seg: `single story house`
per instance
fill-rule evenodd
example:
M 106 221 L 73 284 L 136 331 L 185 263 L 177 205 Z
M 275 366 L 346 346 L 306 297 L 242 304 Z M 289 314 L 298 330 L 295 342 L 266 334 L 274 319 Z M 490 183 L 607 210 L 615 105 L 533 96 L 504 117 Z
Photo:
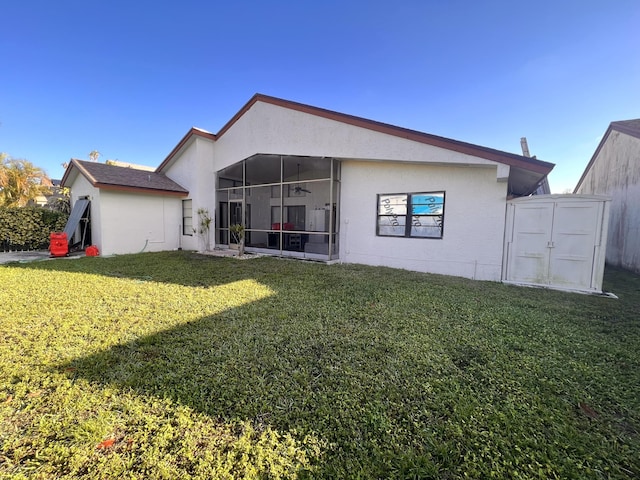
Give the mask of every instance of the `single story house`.
M 72 201 L 85 200 L 86 212 L 78 215 L 89 219 L 92 242 L 106 255 L 158 250 L 182 249 L 232 248 L 237 241 L 230 232 L 230 225 L 244 224 L 246 251 L 320 260 L 385 266 L 486 280 L 501 281 L 507 200 L 535 193 L 555 165 L 539 160 L 273 97 L 257 94 L 215 134 L 191 128 L 153 173 L 72 159 L 62 181 L 72 191 Z M 199 227 L 204 213 L 212 218 L 210 231 Z
M 640 274 L 640 118 L 626 121 L 615 121 L 610 124 L 577 184 L 573 193 L 605 195 L 611 197 L 608 240 L 606 250 L 606 260 L 607 264 L 629 270 Z

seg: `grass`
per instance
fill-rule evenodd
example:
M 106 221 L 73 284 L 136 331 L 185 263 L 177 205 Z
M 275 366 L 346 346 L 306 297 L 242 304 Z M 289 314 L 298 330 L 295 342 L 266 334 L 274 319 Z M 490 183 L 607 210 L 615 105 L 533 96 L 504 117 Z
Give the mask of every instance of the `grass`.
M 618 294 L 618 300 L 365 266 L 316 264 L 270 258 L 243 261 L 177 252 L 6 265 L 0 268 L 0 478 L 444 478 L 636 478 L 640 476 L 640 277 L 620 271 L 607 271 L 605 288 Z

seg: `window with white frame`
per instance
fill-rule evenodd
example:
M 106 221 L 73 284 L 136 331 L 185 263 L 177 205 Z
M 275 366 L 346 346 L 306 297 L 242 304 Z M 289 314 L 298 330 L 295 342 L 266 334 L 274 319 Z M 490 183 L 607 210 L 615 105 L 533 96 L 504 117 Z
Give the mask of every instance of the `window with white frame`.
M 433 192 L 408 193 L 400 194 L 378 194 L 377 199 L 377 218 L 376 235 L 381 236 L 424 238 L 434 238 L 439 239 L 443 237 L 445 191 Z
M 191 198 L 186 200 L 182 200 L 182 211 L 183 231 L 183 235 L 187 235 L 191 236 L 194 232 L 193 228 L 192 209 L 192 202 Z

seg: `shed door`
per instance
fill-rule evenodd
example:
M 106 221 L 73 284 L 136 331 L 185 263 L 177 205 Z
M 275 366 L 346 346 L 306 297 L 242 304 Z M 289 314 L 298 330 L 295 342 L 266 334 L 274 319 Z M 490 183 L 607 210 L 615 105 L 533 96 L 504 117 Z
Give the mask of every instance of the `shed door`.
M 598 220 L 601 214 L 599 202 L 551 202 L 544 202 L 513 204 L 513 228 L 511 241 L 507 246 L 507 281 L 544 285 L 552 285 L 572 289 L 590 289 L 591 284 Z
M 522 205 L 514 205 L 513 218 L 513 233 L 512 242 L 508 244 L 509 252 L 507 280 L 511 281 L 526 283 L 547 284 L 549 278 L 550 244 L 552 234 L 554 202 Z
M 570 288 L 583 288 L 591 285 L 596 229 L 599 212 L 599 204 L 595 202 L 562 202 L 555 205 L 550 254 L 550 272 L 549 283 Z

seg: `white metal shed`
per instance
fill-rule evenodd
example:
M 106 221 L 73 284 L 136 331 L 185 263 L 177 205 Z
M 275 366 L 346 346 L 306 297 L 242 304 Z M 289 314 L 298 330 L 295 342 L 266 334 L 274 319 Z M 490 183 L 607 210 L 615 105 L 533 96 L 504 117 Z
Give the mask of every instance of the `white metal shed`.
M 503 267 L 502 278 L 504 282 L 588 293 L 602 293 L 610 198 L 605 196 L 583 195 L 541 195 L 514 199 L 507 202 Z

